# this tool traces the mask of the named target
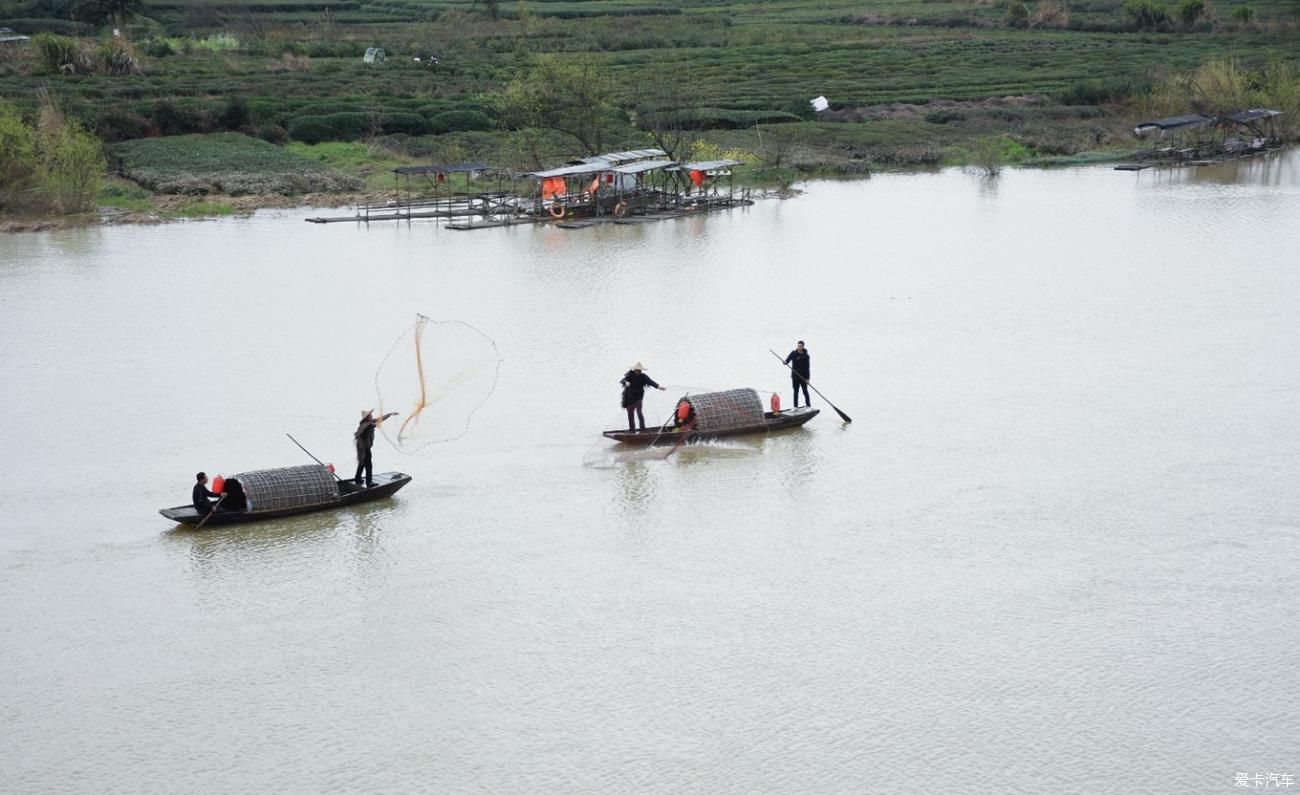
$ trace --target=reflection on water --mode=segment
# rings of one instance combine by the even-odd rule
[[[1288,188],[1294,191],[1300,183],[1300,157],[1292,150],[1285,153],[1273,153],[1254,157],[1223,161],[1211,165],[1150,168],[1132,173],[1131,179],[1142,185],[1153,186],[1201,185],[1214,186]]]
[[[1274,187],[1289,186],[1293,188],[1300,183],[1300,158],[1273,153],[1268,155],[1227,161],[1210,166],[1198,166],[1185,169],[1188,181],[1228,185],[1250,185]]]
[[[1300,362],[1300,157],[1284,157],[1181,170],[1008,169],[992,182],[956,170],[812,184],[796,199],[681,221],[572,231],[542,225],[462,234],[431,224],[314,227],[300,210],[206,223],[59,231],[0,240],[0,407],[9,419],[0,451],[0,684],[0,791],[351,792],[1216,792],[1237,769],[1286,765],[1300,731],[1300,660],[1281,639],[1300,634],[1297,544]],[[471,323],[494,337],[504,360],[496,390],[462,439],[406,458],[379,443],[376,467],[408,470],[414,481],[390,500],[279,521],[199,531],[170,530],[154,511],[184,500],[196,470],[233,472],[300,462],[284,431],[346,470],[357,411],[375,404],[374,370],[416,311]],[[803,429],[650,451],[611,444],[599,431],[623,425],[616,381],[638,359],[670,390],[647,399],[647,419],[667,417],[680,393],[747,386],[788,396],[789,377],[768,352],[807,339],[818,385],[856,419],[846,425],[828,408]]]
[[[786,460],[780,470],[782,482],[786,488],[795,491],[815,481],[818,473],[819,448],[817,444],[816,430],[811,429],[793,429],[774,435],[771,454],[779,454]],[[829,418],[823,413],[810,422],[824,425]]]
[[[181,525],[161,535],[166,544],[184,550],[197,586],[210,598],[242,594],[245,585],[279,575],[293,581],[299,575],[279,571],[286,564],[297,566],[307,565],[319,573],[331,571],[354,587],[365,587],[370,578],[391,565],[391,556],[383,545],[382,529],[385,524],[398,519],[402,505],[392,501],[382,501],[280,519],[196,530]]]
[[[637,460],[620,461],[616,468],[618,485],[617,500],[619,511],[628,520],[636,524],[636,517],[645,515],[656,493],[656,488],[650,466],[645,462]]]

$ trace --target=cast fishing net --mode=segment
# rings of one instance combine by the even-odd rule
[[[491,395],[496,385],[501,358],[494,340],[468,323],[452,320],[435,320],[418,314],[416,322],[397,338],[376,372],[375,381],[378,403],[376,418],[395,411],[397,415],[379,424],[380,431],[398,451],[414,453],[429,445],[454,440],[464,436],[475,413]]]

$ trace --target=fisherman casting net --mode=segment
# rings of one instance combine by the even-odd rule
[[[429,445],[457,439],[465,435],[474,414],[494,391],[501,360],[495,342],[479,330],[461,321],[439,321],[418,314],[416,322],[398,337],[376,371],[375,382],[379,405],[375,413],[378,418],[392,411],[399,414],[379,425],[381,432],[395,448],[404,453],[414,453]]]

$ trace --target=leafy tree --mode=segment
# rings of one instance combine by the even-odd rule
[[[59,114],[56,122],[48,126],[42,118],[43,138],[41,149],[43,165],[42,182],[47,199],[58,212],[75,213],[93,209],[105,167],[106,161],[100,141],[77,121],[65,119]]]
[[[684,158],[696,141],[698,134],[701,91],[699,85],[682,78],[671,78],[660,81],[651,82],[641,86],[634,110],[636,125],[647,132],[656,146],[664,151],[669,159],[678,160]]]
[[[116,27],[121,27],[142,8],[143,4],[142,0],[78,0],[72,7],[72,15],[80,21],[96,25],[112,25]]]
[[[540,56],[527,73],[508,84],[498,99],[500,115],[508,127],[525,131],[530,128],[554,130],[570,136],[581,145],[585,154],[596,154],[600,151],[614,111],[612,81],[603,68],[590,58],[568,59],[564,60],[552,55]]]
[[[218,122],[223,129],[237,131],[249,125],[250,121],[250,110],[247,101],[239,96],[233,96],[228,99],[226,104],[218,116]]]
[[[1141,29],[1154,29],[1170,23],[1170,14],[1166,6],[1153,0],[1126,0],[1123,8],[1124,12],[1129,18],[1134,27]]]
[[[74,213],[93,208],[106,163],[100,141],[78,122],[66,119],[47,95],[41,94],[42,106],[37,125],[28,124],[11,105],[0,102],[0,212],[35,212],[48,211]]]
[[[1208,16],[1209,9],[1205,0],[1182,0],[1178,7],[1177,13],[1180,20],[1185,26],[1189,27],[1193,26],[1202,19]]]
[[[40,168],[36,131],[25,123],[16,108],[0,99],[0,213],[13,212],[23,208],[30,201],[29,192],[36,186]]]
[[[759,154],[763,166],[778,169],[788,166],[796,147],[796,141],[793,133],[777,129],[769,125],[755,125],[759,142]]]
[[[1028,26],[1030,13],[1026,5],[1018,0],[1012,0],[1007,7],[1006,18],[1006,24],[1011,27],[1024,27]]]

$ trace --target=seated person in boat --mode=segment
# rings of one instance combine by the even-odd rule
[[[205,472],[198,472],[196,476],[196,483],[192,491],[192,502],[197,513],[201,516],[206,515],[214,510],[215,504],[211,500],[215,498],[219,499],[219,495],[209,490],[206,486],[208,479]]]
[[[218,511],[227,512],[243,512],[249,508],[247,497],[239,480],[235,478],[226,478],[223,483],[222,498]]]

